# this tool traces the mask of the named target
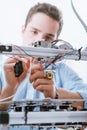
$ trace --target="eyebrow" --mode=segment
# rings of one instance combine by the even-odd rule
[[[47,35],[51,37],[55,37],[55,35],[54,34],[46,33]],[[41,32],[39,29],[32,27],[31,28],[31,29]]]

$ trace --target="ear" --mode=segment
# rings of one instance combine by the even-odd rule
[[[25,25],[22,25],[21,33],[23,34],[25,30]]]
[[[21,29],[21,33],[22,39],[24,37],[25,27],[25,25],[22,25]]]

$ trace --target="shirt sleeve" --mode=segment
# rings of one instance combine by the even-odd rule
[[[73,92],[78,92],[82,97],[85,101],[84,107],[87,107],[87,84],[83,82],[83,81],[78,75],[78,74],[69,67],[63,63],[59,63],[61,64],[58,64],[56,69],[56,73],[58,73],[60,81],[60,86],[58,86],[67,90],[69,90]]]

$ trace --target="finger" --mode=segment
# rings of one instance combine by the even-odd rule
[[[18,60],[13,57],[11,57],[7,59],[6,60],[4,63],[5,64],[13,63],[17,61]]]
[[[35,89],[41,92],[46,92],[44,91],[48,92],[49,92],[49,91],[51,87],[51,85],[40,85],[35,88]]]
[[[37,70],[42,70],[42,65],[40,64],[31,64],[31,74],[35,73]]]
[[[49,85],[54,83],[50,80],[46,79],[36,79],[38,80],[34,81],[33,86],[35,88],[40,85]]]
[[[11,64],[6,63],[5,65],[4,63],[4,70],[9,71],[13,71],[14,69],[15,63],[9,63]]]
[[[6,61],[5,63],[10,63],[15,62],[21,60],[19,61],[26,62],[24,63],[30,62],[30,58],[29,57],[17,56],[12,56],[14,57],[9,57]]]
[[[23,80],[26,76],[28,72],[28,67],[24,64],[23,66],[24,70],[23,68],[23,72],[18,78],[19,82]]]
[[[30,81],[31,83],[37,79],[44,78],[44,72],[42,71],[36,71],[36,72],[30,75]]]
[[[34,64],[38,64],[39,62],[38,63],[38,58],[36,57],[34,58],[32,58],[32,63]]]

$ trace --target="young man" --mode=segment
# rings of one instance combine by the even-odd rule
[[[34,99],[38,98],[41,99],[46,97],[62,99],[84,99],[84,101],[87,97],[87,85],[83,83],[83,81],[79,78],[77,74],[70,69],[69,67],[62,63],[56,63],[55,67],[53,64],[52,68],[55,70],[54,77],[55,78],[50,79],[50,80],[45,77],[44,76],[44,72],[41,65],[39,63],[32,66],[31,69],[31,74],[29,70],[31,65],[31,61],[29,57],[21,55],[22,56],[17,56],[11,57],[5,62],[4,67],[4,73],[0,72],[0,99],[3,99],[9,97],[11,98],[6,101],[11,100],[28,99]],[[50,4],[44,3],[40,4],[40,3],[30,9],[26,19],[25,24],[22,28],[23,45],[24,44],[25,45],[33,43],[37,41],[44,40],[50,42],[57,40],[62,28],[62,19],[61,12],[54,6]],[[14,66],[18,60],[21,60],[23,65],[23,72],[19,77],[15,77],[14,70]],[[72,104],[75,106],[79,106],[83,108],[87,107],[86,101],[84,102],[79,102]],[[0,109],[3,110],[7,109],[7,106],[1,104]],[[56,96],[57,92],[58,94],[56,98]],[[27,129],[28,128],[24,129],[27,130]],[[13,97],[11,96],[14,95]]]

